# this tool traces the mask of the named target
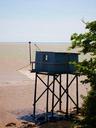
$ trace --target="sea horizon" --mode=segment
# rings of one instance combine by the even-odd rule
[[[22,41],[18,42],[20,41],[16,42],[17,41],[11,41],[5,42],[7,41],[3,42],[5,41],[0,41],[0,44],[25,44],[26,42],[26,44],[30,42],[34,44],[45,44],[43,45],[47,44],[51,45],[52,44],[56,45],[54,44],[71,44],[71,40],[70,42],[56,41],[32,41],[28,40],[30,41],[26,41],[20,42]]]

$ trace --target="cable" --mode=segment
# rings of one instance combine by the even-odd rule
[[[40,51],[42,50],[36,45],[38,44],[34,44],[35,47]]]
[[[29,65],[26,65],[16,70],[17,71],[18,71],[29,66],[30,65],[32,64],[27,64]]]

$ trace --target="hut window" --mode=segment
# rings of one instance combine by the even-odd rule
[[[43,61],[48,61],[48,56],[49,55],[45,54],[43,56]]]

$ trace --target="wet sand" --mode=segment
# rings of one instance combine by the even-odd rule
[[[24,125],[24,120],[22,120],[18,119],[19,116],[28,114],[32,114],[33,104],[34,86],[34,82],[35,74],[33,74],[29,72],[30,66],[25,66],[28,65],[29,65],[28,52],[28,46],[25,44],[21,45],[13,44],[15,45],[10,44],[12,45],[0,45],[0,128],[3,127],[19,127]],[[38,111],[38,112],[42,112],[45,111],[46,105],[46,101],[45,96],[44,96],[37,105]],[[82,94],[86,95],[87,91],[87,88],[86,88],[79,83],[79,96]],[[45,87],[44,84],[43,86],[39,80],[38,85],[38,96],[40,95],[43,90],[44,92]],[[57,126],[56,123],[49,123],[50,124],[42,125],[42,128],[45,127],[47,128],[48,127],[52,128]],[[75,99],[75,87],[72,86],[70,89],[71,94]],[[61,122],[58,122],[58,128],[63,128],[64,122],[65,121]],[[72,109],[73,105],[70,101],[70,110]],[[82,100],[80,98],[79,102],[80,106],[82,104]],[[40,76],[44,79],[42,80],[46,80],[46,77],[44,76]],[[51,100],[50,102],[49,109],[51,108]],[[29,123],[32,127],[34,126],[35,127],[32,123]],[[64,104],[63,103],[62,108],[64,108]],[[62,80],[62,83],[64,83],[64,80]],[[57,88],[57,94],[58,92],[58,86]],[[73,76],[70,76],[70,80],[72,77]],[[25,125],[27,126],[28,124],[27,125],[25,121]],[[55,109],[58,110],[58,107]],[[5,126],[8,125],[9,123],[9,126]],[[44,47],[41,48],[44,49]],[[51,93],[50,96],[51,98]]]

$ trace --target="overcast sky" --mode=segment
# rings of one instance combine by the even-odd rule
[[[69,42],[70,40],[70,36],[75,32],[80,33],[85,31],[84,27],[86,26],[82,23],[82,19],[86,21],[85,22],[89,21],[96,20],[96,0],[0,0],[0,42],[24,42],[28,41],[47,42]]]

